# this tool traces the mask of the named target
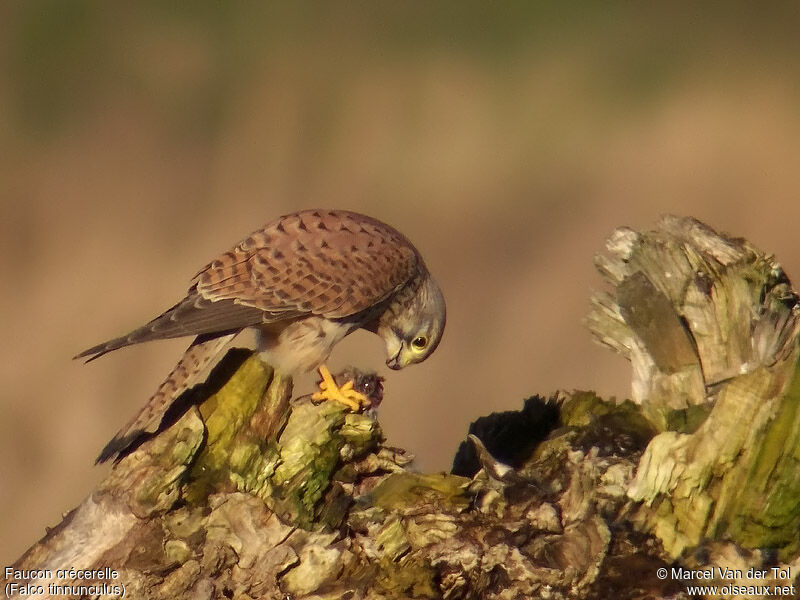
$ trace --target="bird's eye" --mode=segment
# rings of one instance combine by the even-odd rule
[[[412,342],[412,347],[416,350],[424,350],[428,343],[428,339],[423,336],[417,336]]]

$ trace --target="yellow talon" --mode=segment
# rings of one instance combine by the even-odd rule
[[[318,370],[322,380],[319,385],[320,390],[312,395],[312,400],[328,400],[337,401],[346,405],[351,411],[356,411],[370,406],[371,402],[365,395],[353,389],[353,381],[349,380],[341,386],[338,386],[329,371],[325,365],[321,365]]]

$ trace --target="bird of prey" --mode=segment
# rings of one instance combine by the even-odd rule
[[[279,372],[289,375],[319,369],[323,380],[315,399],[339,400],[355,410],[370,403],[350,382],[338,387],[324,364],[336,343],[360,327],[375,333],[383,339],[388,357],[386,364],[394,370],[425,360],[438,346],[446,324],[445,299],[418,251],[402,233],[373,218],[349,211],[316,209],[285,215],[267,224],[201,269],[195,276],[185,298],[147,324],[123,336],[95,346],[77,355],[92,360],[106,353],[133,344],[157,339],[196,336],[175,368],[139,413],[108,443],[98,458],[98,463],[125,452],[142,434],[155,433],[171,403],[194,383],[194,379],[238,332],[251,327],[257,332],[258,348],[265,360]]]

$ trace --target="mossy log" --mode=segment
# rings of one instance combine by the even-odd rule
[[[587,324],[599,340],[629,358],[634,370],[631,400],[605,400],[590,392],[559,393],[549,398],[530,397],[520,411],[490,415],[474,422],[449,474],[414,473],[407,453],[387,446],[373,413],[352,413],[339,404],[292,397],[292,384],[247,351],[231,350],[205,384],[192,391],[159,431],[117,462],[106,480],[14,564],[0,584],[42,585],[44,591],[30,597],[56,597],[49,585],[124,585],[127,598],[348,599],[415,598],[690,598],[687,579],[659,576],[657,570],[730,568],[733,575],[754,567],[764,569],[762,577],[740,575],[740,585],[791,586],[800,563],[800,387],[796,381],[798,352],[798,302],[778,264],[746,242],[720,235],[694,220],[668,217],[649,233],[618,229],[597,264],[614,291],[596,296]],[[90,580],[74,573],[78,569],[107,569]],[[789,569],[791,581],[767,567]]]

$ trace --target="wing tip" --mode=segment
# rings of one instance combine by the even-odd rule
[[[137,342],[131,340],[129,336],[118,338],[96,345],[73,356],[73,360],[84,358],[86,358],[85,363],[89,363],[106,354],[113,351],[130,345]]]
[[[84,362],[85,364],[93,361],[107,353],[109,351],[102,348],[95,347],[84,351],[72,357],[72,360],[76,360],[86,358]]]
[[[113,458],[114,462],[118,462],[123,456],[133,449],[133,446],[137,440],[143,433],[140,429],[120,436],[120,433],[107,443],[95,460],[95,464],[98,465],[106,462]]]
[[[111,447],[111,443],[107,444],[96,458],[95,461],[95,466],[106,462],[117,454],[117,450]]]

